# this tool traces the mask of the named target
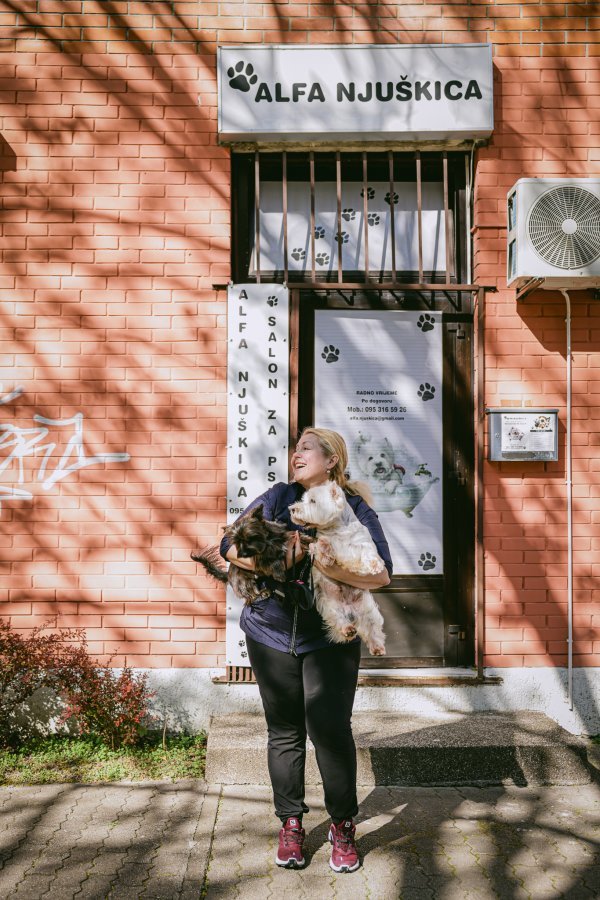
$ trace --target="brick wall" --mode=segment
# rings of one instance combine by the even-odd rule
[[[497,128],[491,145],[477,154],[475,262],[477,280],[501,288],[487,300],[486,402],[529,401],[560,406],[564,423],[564,333],[562,300],[537,296],[518,309],[504,279],[504,206],[506,190],[518,177],[532,175],[592,175],[598,173],[598,23],[593,4],[478,3],[464,4],[223,3],[24,0],[17,5],[0,1],[2,226],[0,381],[4,430],[0,540],[6,561],[0,577],[6,600],[0,612],[23,630],[56,615],[59,626],[85,625],[93,652],[118,664],[161,667],[210,666],[224,663],[224,608],[222,594],[198,576],[188,549],[215,540],[225,517],[225,295],[212,287],[229,279],[229,157],[217,144],[215,56],[217,42],[446,43],[492,41],[496,66]],[[486,467],[486,663],[505,665],[564,663],[566,605],[564,451],[557,466]],[[600,656],[592,606],[600,553],[597,444],[598,312],[586,295],[574,302],[575,382],[576,663],[597,666]],[[124,453],[131,458],[90,464],[94,455]]]

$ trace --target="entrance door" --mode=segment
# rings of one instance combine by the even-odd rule
[[[312,424],[334,428],[344,435],[349,451],[351,477],[366,484],[391,548],[395,572],[390,585],[376,594],[384,618],[388,645],[385,660],[364,655],[363,668],[461,666],[474,664],[474,420],[471,381],[472,313],[470,296],[448,292],[423,295],[399,292],[342,290],[320,291],[296,290],[292,295],[292,415],[299,428]]]

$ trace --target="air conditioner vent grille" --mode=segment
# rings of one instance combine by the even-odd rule
[[[565,185],[553,188],[545,193],[536,201],[531,210],[528,223],[529,238],[536,253],[546,262],[561,269],[577,269],[588,265],[600,256],[600,199],[589,191],[574,185]]]

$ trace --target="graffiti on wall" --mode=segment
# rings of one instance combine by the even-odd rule
[[[80,412],[69,418],[53,419],[37,414],[33,415],[34,426],[29,428],[17,426],[10,423],[0,423],[0,477],[11,467],[16,467],[16,476],[11,484],[3,484],[0,479],[0,510],[2,501],[8,499],[28,500],[33,499],[33,493],[25,488],[14,486],[26,484],[26,459],[33,458],[39,463],[35,477],[45,491],[49,491],[53,486],[81,469],[99,464],[130,461],[129,453],[99,453],[87,457],[84,446],[84,415]],[[24,388],[18,387],[5,395],[0,384],[0,405],[4,405],[22,395]],[[55,453],[58,446],[64,446],[63,452]]]

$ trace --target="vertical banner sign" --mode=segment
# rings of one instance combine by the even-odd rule
[[[315,312],[315,424],[339,431],[348,443],[350,478],[367,483],[391,551],[395,574],[441,574],[443,570],[442,487],[443,442],[442,425],[442,354],[441,313],[405,311],[326,311]]]
[[[276,284],[231,285],[228,289],[228,416],[227,439],[227,523],[233,522],[252,500],[278,481],[288,481],[289,394],[289,293],[287,288]],[[227,595],[226,656],[228,665],[248,665],[245,637],[238,625],[242,604],[228,587]]]

